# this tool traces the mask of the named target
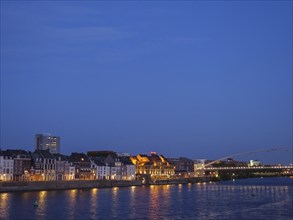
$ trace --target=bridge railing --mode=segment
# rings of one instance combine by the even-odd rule
[[[205,167],[198,169],[201,170],[243,170],[247,169],[251,170],[258,169],[269,169],[267,170],[274,169],[293,169],[293,165],[288,165],[290,166],[259,166],[243,167]]]

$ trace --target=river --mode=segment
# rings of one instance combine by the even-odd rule
[[[77,190],[26,192],[0,193],[0,219],[109,219],[267,219],[293,219],[293,178],[258,178],[256,179],[242,179],[234,181],[226,181],[213,183],[197,184],[147,186]],[[34,201],[38,201],[38,207],[34,207]]]

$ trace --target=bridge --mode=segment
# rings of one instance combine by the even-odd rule
[[[215,170],[217,170],[220,168],[218,167],[209,167],[212,165],[218,162],[229,158],[233,158],[237,156],[248,154],[252,154],[262,152],[266,152],[283,151],[289,151],[288,149],[283,147],[278,147],[280,148],[260,149],[262,150],[251,151],[234,154],[227,156],[223,157],[213,161],[206,164],[202,164],[202,166],[201,166],[196,169],[197,171],[202,170],[206,170],[216,168]],[[234,169],[247,169],[252,168],[250,169],[255,169],[257,168],[249,167],[234,167]],[[260,169],[267,169],[268,167],[272,168],[269,166],[259,166]],[[281,169],[280,166],[273,166],[275,170],[276,168]],[[228,168],[231,169],[231,167],[226,167],[228,170]],[[226,168],[224,167],[223,167],[224,169]]]
[[[204,165],[204,167],[207,167],[213,164],[218,162],[219,161],[224,160],[229,158],[233,158],[237,156],[248,154],[252,154],[262,152],[266,152],[283,151],[289,151],[288,149],[283,147],[280,147],[278,148],[262,149],[260,150],[244,152],[231,155],[223,157],[209,163]]]
[[[293,165],[286,166],[280,165],[276,165],[278,166],[242,166],[210,167],[206,167],[199,172],[197,172],[198,177],[199,176],[209,176],[224,179],[226,179],[243,178],[261,176],[259,177],[266,176],[293,176]]]
[[[229,167],[206,167],[205,166],[204,171],[217,171],[221,170],[228,171],[237,171],[246,170],[250,171],[263,170],[261,171],[269,170],[273,170],[277,171],[282,170],[293,170],[293,165],[288,165],[290,166],[253,166],[249,167],[251,166],[244,167],[246,166]]]
[[[289,151],[288,149],[284,148],[273,148],[271,149],[265,149],[239,153],[227,156],[210,162],[205,164],[201,163],[197,165],[199,166],[193,171],[195,171],[195,175],[200,176],[202,176],[209,175],[218,177],[219,175],[224,176],[229,176],[233,177],[234,175],[243,176],[247,176],[252,175],[259,174],[286,175],[293,175],[293,165],[291,164],[287,166],[281,165],[271,165],[273,166],[267,165],[251,166],[245,165],[233,166],[232,164],[227,166],[228,165],[220,166],[211,166],[214,164],[229,158],[231,158],[242,155],[247,154],[251,154],[261,152],[287,151]]]

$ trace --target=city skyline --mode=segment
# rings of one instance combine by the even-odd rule
[[[184,156],[194,159],[200,158],[217,159],[227,155],[279,147],[292,148],[292,3],[285,1],[239,2],[181,2],[175,1],[145,2],[37,2],[1,1],[1,149],[18,148],[29,150],[34,150],[34,134],[49,132],[61,137],[61,153],[80,152],[94,150],[109,150],[132,153],[156,151],[168,156]],[[292,163],[292,149],[290,153],[282,151],[251,155],[246,159],[258,159],[267,163]]]
[[[29,147],[23,148],[17,148],[17,149],[10,147],[4,149],[0,148],[0,150],[20,150],[20,151],[24,150],[29,152],[33,152],[36,150],[47,150],[51,153],[56,154],[69,155],[73,153],[77,153],[102,152],[114,152],[118,155],[125,156],[132,156],[138,154],[149,155],[158,153],[156,151],[140,152],[138,148],[137,151],[128,152],[122,151],[124,150],[118,147],[114,150],[111,148],[91,148],[91,150],[84,149],[78,152],[74,151],[69,152],[69,151],[64,152],[60,151],[60,137],[51,135],[51,133],[43,133],[41,134],[35,134],[35,145],[32,150],[27,148]],[[195,161],[202,160],[213,161],[212,163],[219,161],[233,160],[238,161],[244,160],[242,162],[250,164],[255,161],[260,164],[267,165],[274,165],[268,163],[267,160],[261,161],[254,158],[262,158],[258,155],[269,153],[275,154],[277,152],[291,152],[291,149],[282,147],[278,147],[274,148],[258,149],[252,151],[240,152],[235,153],[231,154],[222,155],[222,157],[218,158],[209,158],[211,157],[203,158],[188,158]],[[191,156],[186,153],[182,155],[175,154],[177,155],[171,155],[167,153],[169,158],[175,157],[176,158],[185,158]],[[283,161],[279,161],[274,164],[281,164],[286,165]],[[289,161],[288,165],[293,163]],[[265,155],[263,158],[266,158]]]

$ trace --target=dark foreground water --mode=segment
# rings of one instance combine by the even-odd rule
[[[264,178],[262,179],[245,179],[241,180],[202,184],[172,185],[145,187],[116,188],[80,190],[52,191],[14,193],[0,193],[0,219],[267,219],[293,219],[293,179],[287,178]],[[32,206],[37,199],[39,207]]]

